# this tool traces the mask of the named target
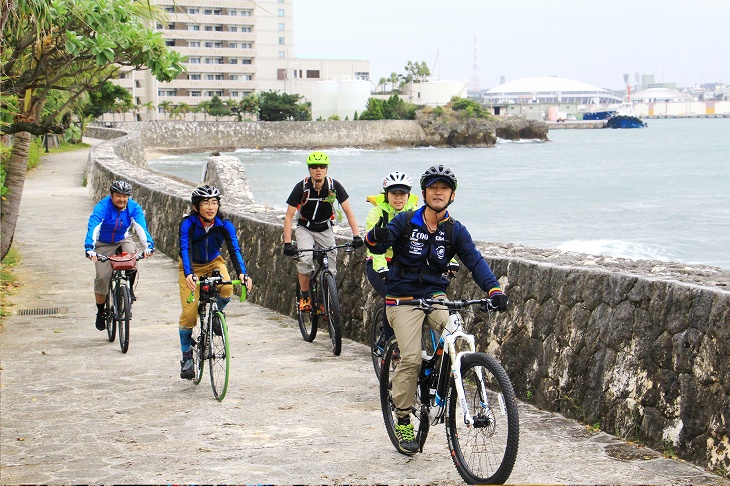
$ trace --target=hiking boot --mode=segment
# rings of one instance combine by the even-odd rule
[[[181,371],[180,375],[181,379],[186,379],[190,380],[194,378],[195,374],[193,358],[189,358],[180,361],[181,367]]]
[[[102,331],[106,329],[106,311],[102,311],[97,313],[96,319],[96,323],[95,323],[97,330]]]
[[[413,424],[410,423],[406,424],[396,424],[395,429],[395,434],[399,441],[397,447],[400,452],[406,454],[413,454],[419,451],[419,447],[415,440],[414,429]]]
[[[311,302],[311,297],[307,297],[309,298],[300,298],[298,307],[300,312],[310,312],[312,303]]]

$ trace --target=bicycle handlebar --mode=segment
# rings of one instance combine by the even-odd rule
[[[109,260],[122,261],[124,260],[120,260],[121,255],[110,255],[108,256],[100,254],[97,254],[97,259],[101,262],[105,262]],[[135,260],[139,261],[145,257],[144,252],[138,252],[134,254],[134,256]]]
[[[241,297],[240,298],[240,302],[244,302],[246,298],[247,292],[246,286],[242,284],[242,281],[237,279],[233,280],[225,280],[220,276],[214,277],[204,276],[196,279],[195,284],[199,287],[203,283],[209,284],[211,283],[215,283],[218,285],[242,285]],[[187,303],[192,303],[194,299],[194,291],[191,291],[190,295],[187,300]]]
[[[480,305],[485,306],[489,310],[496,310],[496,306],[492,302],[491,298],[476,299],[470,300],[466,299],[454,300],[446,300],[422,298],[423,299],[405,299],[395,300],[395,305],[408,305],[415,306],[415,309],[429,311],[433,310],[434,304],[442,305],[448,309],[455,310],[459,310],[474,305]]]
[[[354,247],[353,247],[352,243],[347,243],[343,244],[325,247],[321,247],[309,248],[303,249],[297,248],[298,255],[293,256],[293,258],[298,258],[302,255],[300,254],[306,252],[319,253],[326,253],[336,249],[342,248],[346,248],[345,252],[354,251]]]

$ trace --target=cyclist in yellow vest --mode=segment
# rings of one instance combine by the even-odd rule
[[[366,231],[371,231],[375,226],[383,227],[400,212],[416,209],[418,198],[416,194],[411,194],[412,180],[406,173],[396,171],[387,175],[383,182],[383,193],[368,197],[369,201],[375,205],[369,213],[366,219]],[[390,247],[385,254],[375,254],[367,250],[366,275],[372,286],[381,297],[385,299],[386,291],[386,279],[389,269],[388,264],[393,256],[393,251]],[[379,339],[378,345],[382,347],[392,335],[393,331],[384,315],[383,334]]]

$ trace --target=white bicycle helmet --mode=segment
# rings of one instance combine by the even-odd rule
[[[411,193],[412,183],[412,179],[406,174],[399,171],[395,171],[386,176],[383,182],[383,188],[384,192],[389,192],[402,191],[407,193]]]
[[[199,187],[194,190],[191,197],[191,201],[193,205],[198,205],[202,201],[206,199],[216,198],[219,202],[221,198],[221,194],[219,190],[215,187],[207,185],[204,185]]]

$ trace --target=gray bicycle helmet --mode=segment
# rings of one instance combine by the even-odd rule
[[[438,180],[442,180],[448,183],[455,192],[457,185],[457,179],[455,175],[451,170],[451,169],[443,165],[436,165],[438,166],[433,166],[427,169],[421,177],[420,182],[421,189],[424,190],[433,183]]]
[[[191,199],[192,204],[196,206],[202,201],[206,199],[215,198],[220,202],[221,196],[220,191],[215,187],[207,185],[203,185],[195,189],[192,194]]]
[[[116,180],[111,183],[110,188],[110,193],[117,193],[128,196],[131,196],[132,192],[132,186],[128,182],[120,180]]]
[[[410,193],[412,185],[412,179],[406,174],[399,171],[395,171],[387,175],[383,182],[383,188],[384,192],[389,192],[402,191],[408,193]]]

